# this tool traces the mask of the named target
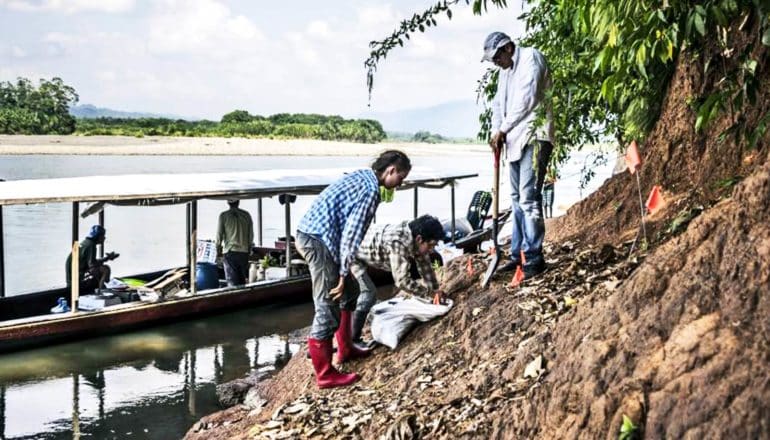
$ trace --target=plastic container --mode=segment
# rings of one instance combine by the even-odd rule
[[[206,263],[216,263],[217,252],[216,245],[213,241],[207,240],[197,240],[197,254],[196,261]]]
[[[196,286],[197,290],[202,290],[218,288],[219,286],[219,277],[217,265],[203,262],[198,262],[196,265]]]

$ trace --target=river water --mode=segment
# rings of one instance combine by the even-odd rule
[[[129,333],[0,356],[0,439],[35,438],[178,438],[199,418],[218,409],[214,392],[216,384],[247,375],[251,371],[276,369],[300,347],[289,343],[288,332],[309,325],[312,318],[311,304],[257,308]],[[7,180],[95,175],[215,172],[313,168],[366,167],[369,157],[318,157],[272,156],[266,157],[172,156],[0,156],[0,177]],[[69,251],[71,228],[71,204],[55,204],[3,207],[6,295],[14,295],[64,285],[64,261]],[[111,263],[114,274],[119,276],[184,265],[185,259],[185,210],[183,206],[105,208],[106,250],[119,252],[122,256]],[[479,189],[489,189],[492,181],[491,155],[471,154],[465,156],[413,157],[413,164],[461,173],[478,172],[480,177],[460,181],[456,189],[457,217],[464,216],[472,194]],[[611,174],[612,164],[602,164],[595,170],[596,176],[584,189],[579,186],[580,169],[595,160],[591,153],[577,153],[564,167],[556,187],[554,215],[562,214],[566,208],[598,187]],[[377,222],[394,222],[413,217],[413,191],[398,192],[393,203],[379,205]],[[450,190],[419,190],[419,214],[429,213],[442,218],[450,217]],[[274,198],[263,200],[263,232],[266,245],[283,235],[283,209]],[[228,207],[222,201],[201,201],[198,205],[199,239],[214,238],[218,213]],[[303,196],[292,207],[292,230],[312,201],[311,196]],[[240,205],[256,218],[256,201],[246,200]],[[80,231],[84,232],[97,221],[95,217],[80,220]],[[505,170],[501,178],[501,194],[508,194]],[[510,205],[504,196],[500,207]]]

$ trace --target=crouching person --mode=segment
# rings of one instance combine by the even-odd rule
[[[360,344],[362,329],[369,312],[375,302],[376,288],[366,270],[367,266],[391,272],[397,289],[414,295],[431,298],[438,294],[441,300],[445,294],[441,291],[429,257],[439,240],[444,238],[444,228],[436,217],[424,215],[414,220],[397,224],[376,225],[369,229],[358,251],[351,270],[358,282],[360,292],[358,298],[350,298],[342,304],[343,313],[352,310],[352,340]],[[414,262],[421,279],[417,280],[412,278],[410,268],[412,260]]]
[[[332,366],[332,336],[336,336],[338,347],[337,357],[339,362],[369,355],[368,351],[352,346],[350,312],[340,312],[339,302],[346,294],[351,295],[352,287],[349,275],[351,263],[380,202],[380,186],[391,189],[400,185],[411,169],[411,163],[408,157],[400,151],[391,150],[385,152],[367,169],[353,172],[327,187],[314,201],[309,210],[302,218],[298,227],[296,245],[298,251],[307,262],[311,276],[315,311],[308,343],[308,349],[316,375],[316,381],[319,388],[326,388],[350,385],[360,378],[356,373],[341,373]]]

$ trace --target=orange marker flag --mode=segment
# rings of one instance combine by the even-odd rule
[[[660,186],[655,185],[652,189],[650,194],[646,203],[647,208],[651,214],[655,212],[663,206],[665,202],[662,196]]]
[[[633,174],[640,168],[641,164],[641,159],[638,150],[638,145],[635,139],[627,148],[625,156],[625,160],[629,173]]]
[[[509,287],[517,287],[525,278],[525,276],[521,266],[519,264],[516,268],[516,269],[515,273],[509,285]]]

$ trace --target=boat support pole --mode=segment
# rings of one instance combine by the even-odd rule
[[[186,241],[185,239],[186,247],[186,252],[185,250],[186,258],[186,263],[187,267],[191,267],[191,202],[189,202],[185,205],[186,211]]]
[[[79,242],[79,202],[72,202],[72,242]]]
[[[2,205],[0,205],[0,299],[5,297],[5,278],[4,255],[4,233],[3,224]],[[0,437],[1,439],[4,433],[0,430]]]
[[[190,263],[190,292],[194,295],[196,292],[196,279],[197,237],[197,200],[190,201],[190,227],[191,231],[190,238],[190,247],[188,248]]]
[[[103,229],[104,227],[105,222],[104,211],[104,205],[100,211],[99,210],[98,216],[98,220],[99,224]],[[99,245],[99,258],[102,259],[104,258],[104,245],[103,243]]]
[[[262,201],[261,197],[257,199],[258,205],[257,204],[258,219],[258,243],[261,248],[263,245],[263,220]]]
[[[72,256],[71,260],[72,264],[71,272],[71,288],[70,309],[73,314],[77,312],[78,308],[80,279],[79,262],[79,243],[78,239],[79,233],[79,202],[73,202],[72,209]]]
[[[285,212],[285,229],[286,263],[286,276],[288,279],[291,275],[291,247],[292,243],[291,236],[291,213],[290,204],[296,196],[289,194],[284,194],[279,198],[279,202],[283,201]]]
[[[451,232],[452,244],[455,245],[456,225],[455,220],[456,216],[455,209],[455,180],[450,181],[451,197]]]
[[[418,216],[418,188],[416,185],[414,188],[413,208],[413,210],[415,220]]]

